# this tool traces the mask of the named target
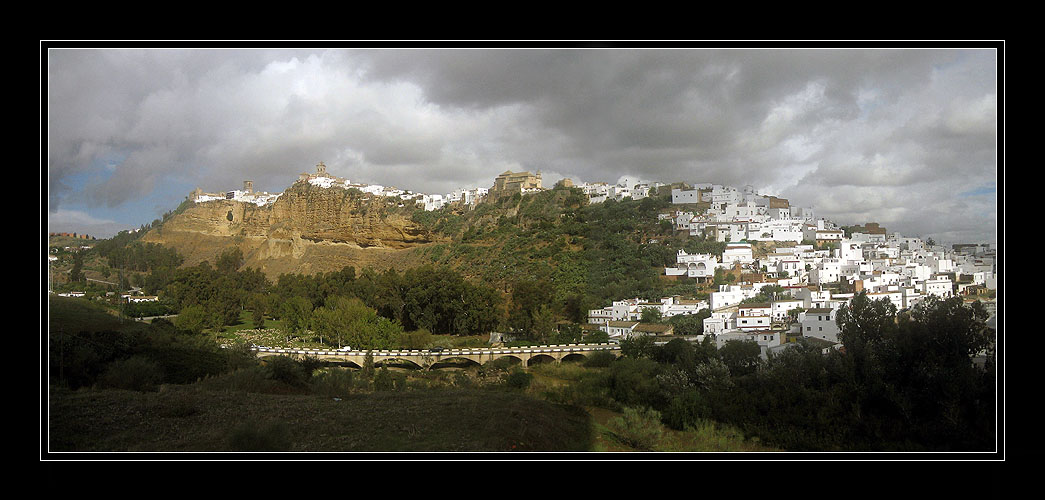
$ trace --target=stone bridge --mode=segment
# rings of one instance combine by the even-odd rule
[[[390,361],[409,363],[421,369],[428,369],[437,363],[453,360],[467,360],[479,365],[501,358],[514,358],[526,367],[543,362],[582,359],[595,352],[606,351],[620,357],[620,344],[604,343],[602,344],[578,344],[489,348],[466,348],[435,350],[357,350],[294,349],[259,347],[252,348],[260,357],[284,355],[294,357],[310,356],[326,361],[345,363],[360,367],[364,365],[367,354],[372,354],[375,365]]]

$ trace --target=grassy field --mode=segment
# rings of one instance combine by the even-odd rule
[[[267,378],[259,367],[206,378],[188,385],[161,385],[159,391],[144,392],[86,387],[75,391],[51,386],[47,394],[47,450],[54,452],[219,452],[248,451],[317,452],[497,452],[526,451],[557,452],[700,451],[777,451],[745,438],[733,429],[710,423],[680,433],[667,428],[654,419],[622,425],[623,409],[605,396],[601,379],[604,368],[589,368],[575,362],[541,364],[527,370],[533,378],[525,389],[509,390],[503,380],[507,373],[486,367],[427,371],[391,370],[405,381],[393,390],[375,390],[377,385],[356,374],[349,377],[353,383],[300,386],[288,386]],[[51,301],[50,327],[71,334],[80,331],[144,332],[148,325],[132,321],[121,321],[87,300],[55,298]],[[433,337],[432,343],[452,346],[484,344],[483,337]],[[243,327],[222,332],[233,337],[249,336],[249,318]],[[635,446],[635,435],[647,437],[642,446]]]
[[[285,452],[446,452],[583,451],[591,449],[591,424],[587,414],[579,409],[556,405],[515,392],[480,390],[456,390],[412,392],[379,392],[335,398],[312,395],[276,395],[213,391],[191,386],[165,386],[162,391],[146,393],[115,390],[54,391],[50,397],[48,438],[50,451],[172,452],[280,451]]]

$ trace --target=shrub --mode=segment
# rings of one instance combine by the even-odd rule
[[[306,385],[308,377],[302,364],[291,358],[286,356],[277,356],[266,359],[263,366],[265,375],[268,379],[282,382],[295,387],[301,387]]]
[[[520,368],[517,368],[511,372],[506,379],[506,385],[511,388],[516,389],[526,389],[531,383],[533,379],[533,375],[524,371]]]
[[[324,362],[316,357],[311,355],[305,355],[299,362],[304,372],[306,382],[310,381],[316,370],[324,366]]]
[[[395,389],[395,381],[393,376],[389,370],[383,366],[375,372],[373,379],[374,390],[379,391],[389,391]]]
[[[610,430],[624,443],[634,448],[645,451],[652,451],[659,442],[663,434],[663,427],[660,422],[661,414],[653,409],[637,409],[630,407],[625,407],[622,416],[612,419],[609,423]]]
[[[163,381],[163,372],[159,365],[149,359],[139,356],[134,356],[125,360],[115,361],[109,364],[105,370],[99,377],[97,381],[98,386],[104,388],[126,389],[144,392],[156,390],[157,386]]]
[[[453,386],[461,388],[474,388],[476,385],[475,381],[464,372],[457,372],[453,374],[452,379]]]
[[[481,368],[481,373],[486,374],[498,375],[504,373],[508,373],[518,362],[518,360],[510,357],[502,357],[485,363]]]
[[[342,396],[351,393],[355,385],[353,374],[349,369],[331,369],[318,372],[312,379],[312,390],[314,394],[331,397]]]
[[[285,394],[289,392],[296,392],[296,390],[281,381],[270,379],[268,370],[260,366],[249,368],[241,369],[225,374],[204,378],[197,383],[206,390],[272,394]]]
[[[596,351],[588,356],[583,363],[583,366],[591,368],[601,368],[608,367],[618,358],[614,354],[608,351]]]
[[[669,427],[676,430],[683,430],[689,427],[697,426],[699,421],[709,418],[711,415],[708,404],[697,390],[689,390],[672,399],[670,404],[663,414],[664,423]]]
[[[248,368],[257,365],[257,353],[252,350],[250,343],[246,342],[238,342],[224,349],[227,356],[227,366],[230,372],[242,368]]]

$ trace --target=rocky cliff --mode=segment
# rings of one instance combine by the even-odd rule
[[[346,266],[402,269],[412,265],[412,248],[439,240],[433,233],[410,220],[411,209],[398,207],[400,199],[375,196],[355,190],[324,188],[298,183],[287,190],[273,204],[260,207],[253,204],[222,200],[197,204],[174,216],[144,236],[141,241],[158,243],[174,248],[185,257],[185,265],[192,266],[205,260],[213,262],[226,247],[239,246],[245,256],[246,266],[259,268],[272,279],[283,273],[313,273],[339,270]]]

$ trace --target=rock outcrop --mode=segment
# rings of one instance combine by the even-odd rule
[[[346,266],[381,268],[406,268],[409,264],[409,249],[439,240],[434,234],[410,219],[410,211],[399,207],[399,198],[375,196],[355,190],[317,187],[297,182],[270,205],[262,206],[228,200],[217,200],[197,204],[172,217],[143,237],[141,241],[158,243],[174,248],[185,257],[185,265],[194,265],[206,260],[213,262],[222,251],[231,246],[239,246],[245,257],[245,265],[258,268],[272,279],[283,273],[313,273],[339,270]]]

